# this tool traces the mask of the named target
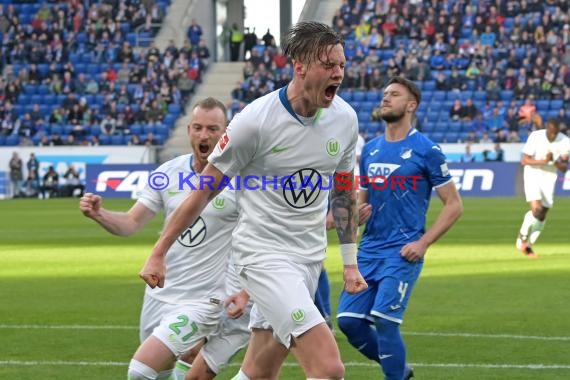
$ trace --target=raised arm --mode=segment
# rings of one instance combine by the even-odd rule
[[[177,208],[172,214],[154,247],[151,254],[139,275],[151,288],[157,287],[163,287],[165,278],[164,258],[169,249],[176,240],[180,234],[195,222],[205,207],[222,189],[220,184],[224,178],[223,173],[209,163],[200,175],[210,181],[202,181],[196,190],[193,190],[188,196]]]
[[[91,193],[86,193],[80,198],[79,207],[84,216],[94,220],[106,230],[112,234],[120,236],[129,236],[135,233],[144,227],[149,221],[153,219],[156,214],[142,203],[138,202],[133,205],[129,211],[125,212],[116,212],[107,210],[102,207],[103,201],[101,196]]]

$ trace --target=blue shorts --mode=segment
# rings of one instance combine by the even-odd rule
[[[349,317],[367,319],[372,323],[377,316],[401,324],[413,288],[420,274],[423,264],[423,260],[412,264],[401,257],[397,256],[392,258],[376,259],[358,258],[358,268],[369,286],[365,291],[355,294],[349,294],[342,290],[339,302],[337,317]]]

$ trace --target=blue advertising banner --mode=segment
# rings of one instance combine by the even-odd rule
[[[107,198],[127,198],[136,199],[139,193],[147,184],[150,173],[159,166],[155,164],[88,164],[86,168],[86,192],[90,192],[95,193]]]
[[[494,162],[492,163],[453,163],[449,164],[449,171],[462,197],[463,196],[492,197],[497,196],[516,196],[517,172],[521,165],[517,163],[510,163]]]

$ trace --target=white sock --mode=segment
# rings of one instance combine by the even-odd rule
[[[239,371],[231,380],[252,380],[242,371],[241,367]]]
[[[530,234],[530,229],[534,222],[535,223],[539,221],[534,217],[534,216],[530,210],[525,214],[520,230],[520,234],[522,235],[523,239],[527,239],[529,234]]]
[[[531,226],[529,236],[529,240],[531,244],[534,244],[538,238],[544,227],[546,221],[540,221],[536,220]]]
[[[134,359],[131,359],[128,370],[128,380],[155,380],[159,374],[155,370],[143,363]]]

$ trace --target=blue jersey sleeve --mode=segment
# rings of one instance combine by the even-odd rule
[[[359,165],[360,175],[363,176],[369,176],[370,179],[369,173],[367,172],[368,160],[370,148],[370,143],[366,143],[363,148],[361,152],[361,155]],[[361,181],[360,188],[361,189],[368,191],[370,186],[368,182],[369,181]]]
[[[448,167],[446,160],[446,157],[439,146],[433,145],[431,149],[427,152],[426,157],[427,173],[429,181],[433,187],[437,187],[442,185],[452,180]]]

